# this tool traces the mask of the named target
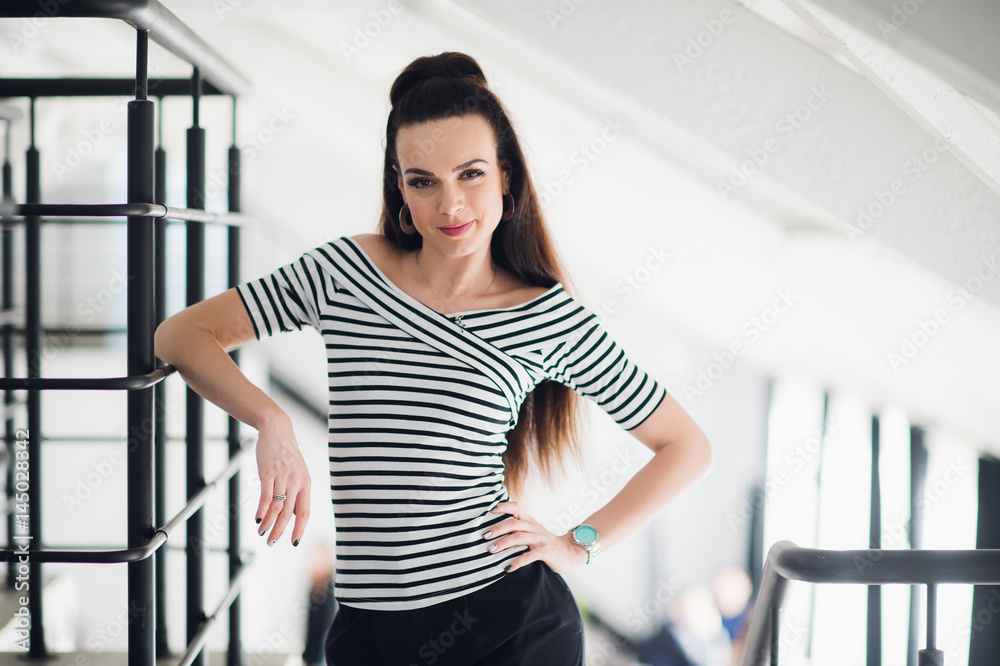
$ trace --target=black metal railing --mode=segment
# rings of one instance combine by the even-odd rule
[[[944,666],[944,653],[936,647],[937,585],[942,584],[1000,585],[1000,550],[914,550],[898,549],[830,550],[802,548],[789,541],[781,541],[772,546],[766,559],[762,580],[748,634],[742,666],[779,666],[780,610],[788,582],[794,580],[813,583],[856,584],[875,586],[890,584],[922,585],[926,587],[926,647],[918,652],[918,666]]]
[[[227,663],[232,666],[242,663],[239,595],[248,563],[240,549],[239,470],[252,448],[239,438],[239,423],[230,418],[226,437],[230,456],[226,467],[211,483],[205,480],[203,401],[188,388],[187,407],[187,504],[169,519],[166,513],[166,396],[163,382],[174,369],[157,363],[153,353],[153,331],[166,315],[166,221],[179,220],[186,224],[188,304],[204,297],[205,224],[228,225],[228,284],[235,287],[239,279],[240,226],[248,222],[240,211],[239,150],[236,145],[236,96],[248,88],[247,80],[156,0],[78,0],[51,4],[58,17],[119,18],[137,29],[135,80],[131,79],[0,79],[0,98],[29,98],[25,203],[15,204],[11,188],[9,123],[18,118],[16,108],[0,106],[0,118],[7,126],[3,172],[2,294],[0,321],[4,359],[3,391],[8,462],[15,460],[18,446],[25,446],[24,459],[30,462],[30,485],[26,493],[30,536],[13,521],[17,485],[9,463],[7,485],[8,548],[0,550],[0,560],[8,561],[8,582],[25,566],[31,579],[28,609],[31,613],[28,659],[49,658],[43,633],[42,564],[47,562],[126,563],[128,570],[128,606],[141,614],[128,622],[128,663],[150,666],[167,654],[165,544],[182,522],[187,525],[187,644],[180,665],[205,664],[204,648],[210,629],[228,611],[230,630]],[[102,549],[48,548],[43,542],[41,446],[44,442],[41,393],[50,390],[127,391],[127,548]],[[43,377],[41,363],[45,330],[41,321],[43,257],[40,231],[43,223],[115,223],[114,218],[125,218],[127,242],[126,376],[79,379]],[[39,151],[35,144],[35,101],[43,98],[134,94],[127,108],[127,202],[114,204],[42,204]],[[205,211],[205,143],[198,117],[202,95],[225,95],[233,97],[233,144],[229,149],[229,214]],[[194,122],[188,132],[187,209],[166,206],[166,154],[162,144],[162,112],[158,142],[154,122],[157,106],[149,97],[152,92],[161,100],[168,95],[191,95]],[[206,613],[204,595],[205,541],[202,509],[209,495],[229,482],[229,588],[211,615]],[[192,79],[148,79],[148,45],[150,38],[193,66]],[[23,314],[14,310],[12,233],[19,226],[24,228],[25,297]],[[0,6],[0,17],[32,17],[40,10],[36,0],[5,0]],[[15,339],[23,335],[28,375],[14,377]],[[26,408],[27,431],[15,429],[19,409]],[[115,333],[96,329],[89,334]]]

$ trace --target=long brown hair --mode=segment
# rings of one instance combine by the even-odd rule
[[[400,249],[414,250],[422,246],[420,234],[404,234],[396,222],[404,201],[398,185],[396,138],[399,129],[426,122],[476,114],[485,119],[492,129],[497,147],[497,163],[510,170],[510,190],[515,202],[515,211],[511,220],[501,220],[492,237],[491,254],[495,261],[528,284],[547,287],[560,283],[569,291],[568,277],[558,257],[543,217],[517,136],[504,106],[489,89],[481,68],[472,57],[455,51],[415,59],[396,78],[390,90],[391,110],[387,119],[383,183],[383,205],[378,231]],[[532,457],[551,484],[554,472],[570,453],[579,461],[581,457],[579,434],[582,400],[574,391],[563,384],[546,380],[537,385],[521,406],[516,427],[507,434],[508,446],[503,456],[507,489],[513,500],[523,490]]]

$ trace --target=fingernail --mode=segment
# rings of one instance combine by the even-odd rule
[[[293,546],[297,547],[299,544],[301,540],[302,539],[297,539],[293,541]]]
[[[491,534],[491,530],[489,530],[482,534],[483,538],[488,538]]]
[[[266,530],[262,529],[258,534],[260,535],[258,536],[263,536],[265,534]]]
[[[511,568],[512,565],[508,565],[504,568],[504,572],[509,572]]]
[[[497,543],[494,543],[489,546],[488,550],[491,551],[491,552],[496,550],[498,546]]]
[[[262,518],[256,518],[256,523],[259,524],[262,522]]]
[[[276,540],[271,540],[267,542],[269,547],[273,546],[276,542]]]

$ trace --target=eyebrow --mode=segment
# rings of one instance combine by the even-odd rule
[[[476,158],[453,168],[453,171],[458,171],[467,167],[477,162],[482,162],[487,163],[486,159]],[[434,176],[434,174],[430,171],[414,168],[409,168],[404,171],[404,175],[412,172],[417,174]]]

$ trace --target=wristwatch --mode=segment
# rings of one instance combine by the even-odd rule
[[[580,524],[571,531],[573,543],[583,546],[588,552],[588,559],[586,564],[590,564],[596,561],[600,553],[600,544],[597,530],[592,526],[588,524]]]

